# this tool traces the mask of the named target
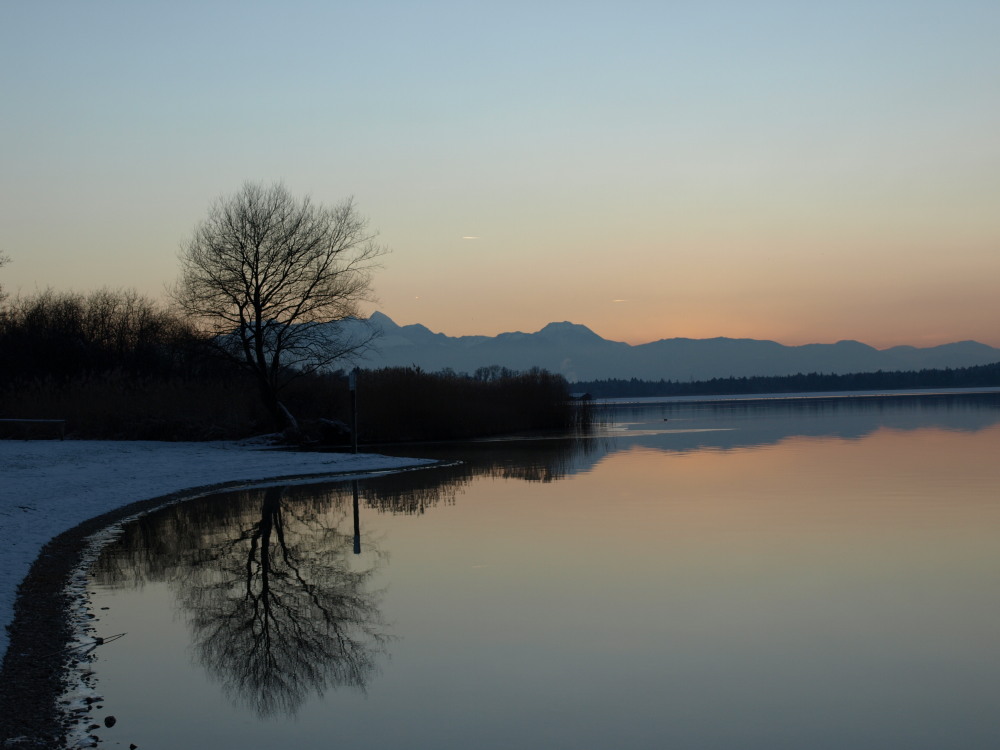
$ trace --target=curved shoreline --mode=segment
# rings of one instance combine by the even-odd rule
[[[119,523],[166,506],[216,492],[245,487],[259,487],[281,483],[311,483],[326,480],[335,481],[353,476],[392,473],[434,467],[437,462],[403,468],[364,469],[282,476],[246,481],[230,481],[194,487],[130,503],[87,520],[51,539],[42,549],[18,588],[13,620],[8,627],[9,641],[0,672],[0,747],[23,749],[77,748],[97,745],[79,726],[90,722],[89,704],[75,708],[59,703],[70,687],[70,676],[89,660],[72,643],[80,634],[74,623],[74,608],[79,607],[79,595],[72,590],[73,574],[88,563],[87,556],[95,536]],[[66,743],[70,735],[82,736],[83,742]],[[88,699],[97,707],[99,701]]]

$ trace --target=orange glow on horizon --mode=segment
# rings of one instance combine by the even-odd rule
[[[865,333],[861,326],[851,330],[841,330],[831,323],[829,329],[818,327],[807,333],[802,325],[791,325],[776,320],[772,325],[763,324],[751,325],[734,320],[708,319],[697,321],[688,320],[666,324],[654,321],[636,324],[628,321],[602,323],[556,316],[551,320],[524,322],[520,325],[498,325],[485,319],[480,323],[476,316],[469,316],[460,326],[449,322],[438,324],[430,317],[398,317],[390,311],[383,311],[399,325],[421,324],[434,331],[451,337],[470,336],[496,336],[503,333],[516,332],[535,333],[549,323],[566,321],[585,326],[602,338],[635,346],[666,339],[680,338],[698,340],[718,338],[763,340],[773,341],[786,346],[799,346],[811,344],[831,344],[845,340],[856,341],[880,350],[897,346],[932,347],[967,340],[975,340],[987,345],[1000,346],[1000,337],[972,333],[958,338],[940,330],[921,330],[908,335],[902,334],[892,335],[881,332]]]

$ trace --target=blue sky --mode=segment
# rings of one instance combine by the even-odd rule
[[[671,336],[748,336],[797,343],[855,338],[877,346],[975,339],[1000,346],[1000,3],[992,2],[747,2],[322,3],[8,2],[0,12],[0,143],[0,247],[14,261],[0,272],[7,290],[133,287],[157,297],[176,275],[176,252],[217,196],[235,191],[244,180],[282,181],[294,192],[331,204],[351,195],[392,251],[375,279],[376,306],[401,323],[420,322],[451,335],[537,329],[552,320],[573,320],[605,336],[635,343]]]

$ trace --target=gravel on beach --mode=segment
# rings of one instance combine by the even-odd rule
[[[76,632],[71,623],[71,608],[76,604],[68,589],[71,577],[81,564],[91,536],[112,525],[132,516],[181,499],[192,494],[224,488],[236,483],[225,483],[215,487],[177,493],[130,504],[87,521],[55,537],[43,549],[18,590],[14,619],[9,628],[10,641],[0,673],[0,747],[20,749],[81,747],[79,743],[67,744],[67,737],[87,715],[76,716],[60,707],[59,702],[68,687],[69,670],[82,658],[72,647]]]

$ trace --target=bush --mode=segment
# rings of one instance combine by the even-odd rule
[[[203,355],[205,341],[185,321],[132,290],[102,290],[86,295],[48,291],[29,297],[17,297],[0,315],[0,355],[4,364],[0,372],[0,383],[30,382],[41,378],[65,381],[107,372],[122,372],[132,376],[164,377],[190,370]]]
[[[102,290],[88,295],[48,291],[33,296],[16,298],[0,314],[0,417],[27,419],[66,419],[69,436],[114,439],[203,439],[244,436],[257,429],[262,419],[253,387],[230,366],[210,356],[208,343],[180,318],[133,291]]]
[[[575,425],[575,411],[568,397],[568,385],[563,377],[536,369],[523,373],[507,373],[500,377],[485,380],[447,372],[430,374],[415,368],[386,368],[360,372],[358,380],[359,439],[364,442],[465,439],[529,431],[569,429]]]

